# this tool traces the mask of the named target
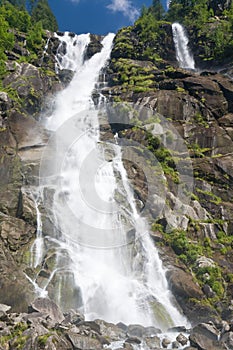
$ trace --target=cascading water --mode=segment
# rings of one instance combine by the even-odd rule
[[[195,64],[194,59],[188,47],[189,40],[182,25],[178,23],[173,23],[172,26],[173,38],[175,46],[176,52],[176,57],[180,67],[183,68],[195,70]]]
[[[99,121],[98,111],[94,107],[91,96],[100,72],[110,55],[114,35],[110,34],[104,38],[102,50],[87,61],[83,61],[86,46],[89,42],[89,34],[70,37],[67,32],[62,39],[66,44],[66,54],[58,57],[59,68],[74,69],[75,75],[69,86],[57,96],[53,115],[48,120],[47,127],[54,131],[53,144],[54,150],[51,150],[48,174],[56,176],[42,178],[42,186],[51,187],[53,194],[52,218],[55,227],[52,235],[46,239],[57,249],[56,265],[52,277],[59,275],[57,288],[58,292],[56,297],[58,301],[62,301],[62,284],[68,277],[69,289],[75,288],[79,291],[73,301],[72,307],[80,307],[88,320],[99,318],[112,322],[137,323],[149,326],[153,325],[165,329],[173,325],[186,324],[186,320],[172,303],[172,296],[168,288],[164,270],[156,248],[150,238],[145,220],[138,215],[134,198],[123,164],[121,146],[113,142],[107,146],[100,140]],[[133,235],[133,239],[129,239],[129,230]],[[106,160],[106,153],[112,156]],[[68,299],[68,288],[65,292]]]

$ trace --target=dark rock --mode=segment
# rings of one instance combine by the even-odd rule
[[[141,343],[141,339],[140,338],[135,336],[136,337],[131,336],[129,337],[125,340],[126,343],[135,344],[140,344]]]
[[[180,347],[180,343],[177,341],[173,341],[172,344],[172,349],[179,349]]]
[[[210,319],[211,315],[215,315],[215,313],[209,308],[203,305],[203,306],[192,304],[189,298],[194,298],[200,300],[204,298],[204,295],[199,285],[194,282],[192,276],[186,272],[180,269],[168,270],[167,274],[168,282],[171,289],[176,298],[177,301],[191,321],[196,323],[201,321],[199,320],[204,320],[206,321]]]
[[[206,324],[202,323],[193,328],[189,337],[191,346],[197,347],[198,349],[203,350],[223,350],[226,348],[223,344],[218,341],[218,337],[219,333],[215,326],[211,324]]]
[[[176,338],[177,341],[183,346],[187,344],[188,340],[188,339],[185,335],[184,336],[181,332]]]
[[[67,86],[70,83],[74,76],[74,72],[71,70],[66,69],[62,69],[61,71],[60,69],[58,74],[60,81],[65,85],[63,86]]]
[[[203,287],[203,291],[208,298],[212,298],[216,295],[213,291],[211,287],[207,284],[206,283]]]
[[[171,343],[171,341],[167,338],[163,338],[162,342],[162,346],[163,348],[167,348]]]
[[[93,55],[101,51],[101,50],[103,46],[101,42],[103,38],[102,36],[98,36],[98,35],[91,34],[90,37],[90,42],[87,47],[84,58],[84,60],[90,59]]]
[[[172,327],[168,329],[168,332],[186,332],[187,331],[186,327],[182,326],[174,326],[176,327]]]

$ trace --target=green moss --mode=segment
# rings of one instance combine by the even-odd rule
[[[180,93],[184,93],[185,91],[185,89],[181,87],[177,86],[176,91]]]
[[[51,338],[52,333],[48,333],[37,337],[38,345],[42,347],[44,347],[46,345],[47,341],[49,338],[50,336]]]
[[[222,199],[216,195],[209,191],[205,191],[201,189],[197,188],[196,189],[197,192],[202,194],[209,199],[210,202],[215,204],[218,205],[222,202]]]

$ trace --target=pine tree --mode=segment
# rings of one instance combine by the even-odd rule
[[[153,0],[151,10],[152,8],[152,12],[154,16],[157,20],[161,20],[163,17],[165,12],[163,7],[160,1],[161,0]]]
[[[36,23],[40,21],[41,21],[43,28],[52,31],[57,31],[58,29],[58,25],[55,17],[49,5],[47,0],[42,0],[32,1],[30,0],[30,1],[32,8],[31,15],[32,23]]]
[[[5,1],[7,0],[1,0],[0,3],[0,5],[4,5],[7,1],[8,2],[14,6],[19,7],[17,8],[25,9],[25,7],[26,1],[24,0],[11,0]]]

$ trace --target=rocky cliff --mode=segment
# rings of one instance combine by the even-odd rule
[[[232,216],[233,212],[232,197],[233,180],[232,175],[233,166],[232,159],[233,146],[232,137],[232,120],[233,83],[229,74],[219,74],[216,66],[216,72],[200,71],[193,72],[179,69],[175,60],[175,53],[169,24],[162,24],[154,47],[159,47],[160,58],[150,59],[151,53],[146,58],[145,48],[141,43],[140,33],[137,26],[123,29],[117,34],[108,70],[110,86],[104,92],[106,96],[110,94],[112,100],[117,102],[126,101],[134,106],[145,106],[162,120],[161,116],[171,123],[177,130],[187,146],[193,170],[194,187],[191,194],[187,193],[191,200],[187,206],[185,202],[178,203],[178,194],[179,180],[176,176],[180,171],[179,164],[182,160],[177,159],[177,154],[172,156],[171,136],[165,128],[153,138],[150,132],[158,122],[148,121],[139,113],[137,122],[129,119],[128,125],[133,124],[127,129],[124,124],[117,126],[119,137],[129,138],[142,143],[159,159],[165,173],[167,190],[166,205],[159,217],[152,212],[152,235],[161,247],[161,256],[169,265],[173,255],[173,268],[168,274],[170,286],[188,317],[194,320],[206,318],[206,309],[210,308],[215,315],[219,314],[226,318],[231,317],[232,273]],[[133,174],[131,164],[125,163],[128,173],[135,187],[135,194],[142,202],[146,203],[145,185],[140,174]],[[129,43],[136,43],[136,49],[129,48]],[[164,44],[167,50],[162,50]],[[178,205],[180,212],[176,211]],[[164,132],[167,136],[164,140]],[[172,252],[176,253],[176,259]]]
[[[170,287],[184,312],[193,323],[212,320],[221,328],[223,319],[230,332],[232,320],[233,256],[232,252],[233,232],[233,85],[231,75],[232,67],[230,63],[219,72],[219,63],[209,71],[193,72],[183,70],[177,67],[170,23],[162,23],[154,40],[148,42],[143,38],[140,24],[122,29],[116,36],[111,58],[105,73],[108,78],[109,86],[101,91],[112,103],[127,103],[127,113],[120,113],[116,125],[109,120],[103,134],[118,131],[119,140],[133,140],[140,143],[154,155],[162,167],[166,192],[164,209],[158,215],[152,204],[146,214],[151,224],[151,235],[160,250],[160,255],[168,269],[167,275]],[[13,312],[27,312],[28,305],[35,297],[34,287],[25,275],[37,275],[42,279],[49,271],[49,264],[44,263],[35,272],[30,265],[30,253],[37,231],[35,196],[33,189],[37,187],[40,158],[49,136],[40,120],[40,116],[48,114],[52,108],[52,97],[72,79],[72,72],[55,71],[55,55],[59,42],[51,33],[47,33],[49,41],[47,51],[41,51],[34,63],[25,62],[22,58],[29,55],[25,40],[20,33],[14,47],[7,55],[6,69],[0,94],[0,157],[1,161],[0,170],[0,250],[1,254],[0,275],[0,303],[11,305]],[[125,166],[134,188],[136,198],[143,209],[148,197],[147,180],[142,169],[125,160]],[[173,135],[162,125],[156,135],[151,131],[164,119],[177,130],[188,151],[185,157],[172,151]],[[178,196],[187,162],[192,165],[193,192],[187,193],[188,201]],[[93,36],[86,55],[87,60],[101,48],[100,37]],[[37,343],[41,342],[41,348],[56,335],[48,333],[49,326],[43,325],[46,329],[38,335]],[[133,121],[131,110],[139,110],[143,107],[152,112],[153,118],[149,120],[142,112],[135,115]],[[64,348],[71,348],[74,341],[63,337],[59,340]],[[194,348],[206,349],[201,345],[195,345],[198,337],[197,333],[193,342]],[[12,322],[13,329],[18,321],[7,321],[4,312],[2,322]],[[24,320],[31,325],[35,322],[24,315]],[[121,116],[129,119],[122,123]],[[26,328],[20,331],[20,336]]]

